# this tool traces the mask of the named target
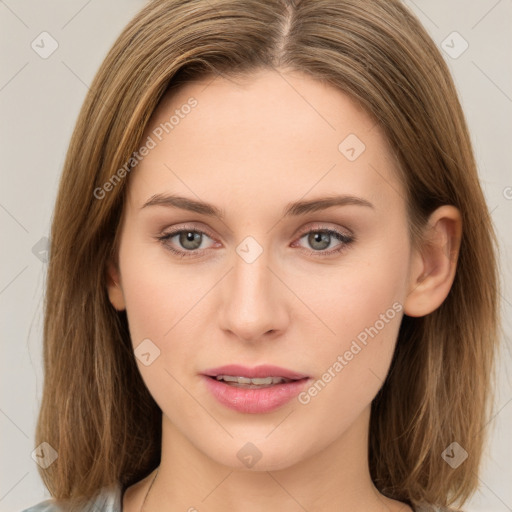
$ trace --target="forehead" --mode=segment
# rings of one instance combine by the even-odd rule
[[[151,139],[153,147],[137,166],[131,177],[130,196],[139,196],[138,204],[147,194],[176,191],[192,193],[216,203],[229,201],[234,195],[243,196],[246,201],[267,197],[279,198],[289,194],[291,201],[303,196],[329,192],[367,194],[369,199],[399,200],[403,198],[393,159],[386,138],[373,118],[350,97],[335,87],[298,72],[279,72],[266,70],[241,78],[209,77],[183,85],[163,97],[146,128],[141,145]]]

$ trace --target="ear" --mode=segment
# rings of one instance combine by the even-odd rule
[[[408,291],[404,306],[404,313],[413,317],[425,316],[439,307],[448,295],[454,280],[462,232],[462,219],[459,211],[455,206],[445,205],[435,210],[430,216],[419,247],[414,249],[410,267]]]
[[[109,299],[111,303],[116,310],[121,311],[126,308],[124,296],[120,282],[120,274],[119,269],[117,264],[110,260],[107,265],[107,288]]]

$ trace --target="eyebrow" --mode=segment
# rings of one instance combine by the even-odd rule
[[[299,216],[337,206],[353,205],[374,208],[374,205],[365,199],[356,196],[348,195],[338,195],[334,196],[326,197],[305,201],[299,201],[290,203],[286,205],[282,213],[283,217]],[[141,209],[152,206],[161,206],[177,208],[224,220],[225,216],[225,211],[209,203],[177,195],[173,195],[155,194],[145,202]]]

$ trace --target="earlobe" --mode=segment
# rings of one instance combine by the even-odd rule
[[[424,237],[419,248],[415,249],[410,267],[408,293],[404,306],[404,312],[409,316],[418,317],[427,315],[439,307],[448,295],[454,281],[462,232],[462,220],[459,210],[453,206],[445,205],[435,210],[431,215],[424,232]]]
[[[120,282],[120,275],[119,271],[117,267],[114,263],[110,261],[107,265],[107,270],[106,274],[107,282],[107,288],[109,299],[111,303],[116,310],[121,311],[126,308],[125,303],[124,296]]]

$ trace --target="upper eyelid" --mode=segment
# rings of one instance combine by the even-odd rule
[[[298,237],[301,238],[310,232],[315,231],[332,231],[348,237],[354,237],[352,231],[345,227],[336,227],[329,226],[325,223],[316,221],[313,225],[309,224],[305,227],[294,232],[294,240]],[[213,240],[215,240],[215,236],[206,228],[189,225],[186,222],[184,225],[171,228],[170,227],[167,233],[164,229],[161,236],[168,236],[171,238],[184,231],[189,231],[198,232],[206,235]]]
[[[173,236],[183,231],[189,231],[198,232],[206,235],[213,239],[214,237],[210,230],[206,228],[188,225],[187,223],[182,226],[167,228],[161,231],[163,236],[172,234]]]

